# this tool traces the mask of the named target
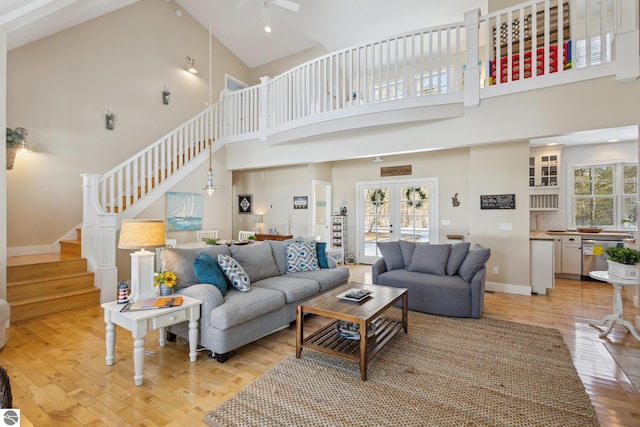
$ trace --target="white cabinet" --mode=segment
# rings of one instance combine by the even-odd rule
[[[331,217],[331,246],[333,251],[337,251],[341,252],[342,262],[347,253],[347,235],[346,231],[347,221],[347,217],[344,215],[335,215]]]
[[[582,271],[582,261],[581,240],[581,236],[577,235],[571,235],[569,236],[562,236],[562,274],[581,275]]]
[[[530,151],[529,166],[529,188],[549,188],[558,188],[560,184],[561,148],[550,149],[546,147],[543,149],[533,149]]]
[[[532,293],[541,294],[546,294],[546,288],[554,288],[554,241],[550,240],[530,240],[530,284]]]
[[[554,236],[554,273],[562,273],[562,236]]]
[[[529,196],[530,206],[530,210],[541,211],[553,211],[559,209],[559,202],[561,162],[561,148],[550,149],[545,147],[530,149],[529,166],[529,186],[530,192]]]

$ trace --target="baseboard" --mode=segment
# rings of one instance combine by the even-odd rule
[[[59,253],[59,244],[58,243],[51,245],[32,246],[18,247],[7,247],[7,256],[16,256],[35,255],[42,254]]]
[[[486,281],[485,286],[486,291],[500,292],[512,294],[523,295],[531,295],[531,287],[527,286],[511,284],[499,283]]]

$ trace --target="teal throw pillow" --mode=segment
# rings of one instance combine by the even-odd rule
[[[199,282],[213,285],[217,287],[223,296],[227,293],[227,281],[216,259],[210,254],[203,252],[194,261],[194,271]]]
[[[320,268],[329,268],[328,262],[327,260],[326,247],[327,243],[325,242],[316,242],[316,250],[317,254],[318,264]]]
[[[249,277],[240,264],[236,260],[229,256],[222,254],[218,254],[218,263],[222,271],[229,280],[233,287],[242,292],[250,292],[250,281]]]

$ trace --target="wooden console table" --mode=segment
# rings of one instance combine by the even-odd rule
[[[265,234],[255,234],[256,240],[258,241],[271,240],[278,241],[282,241],[290,239],[294,238],[293,237],[292,235],[283,235],[277,234],[279,235]]]

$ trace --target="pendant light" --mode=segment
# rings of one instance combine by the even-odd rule
[[[213,179],[212,164],[212,145],[215,139],[209,139],[209,167],[207,175],[207,183],[205,188],[204,188],[209,196],[213,195],[216,189]],[[212,42],[211,19],[211,7],[209,13],[209,77],[209,98],[207,103],[209,106],[212,98]]]
[[[210,155],[209,158],[209,167],[207,175],[207,184],[205,188],[204,188],[209,196],[211,196],[215,193],[216,188],[213,181],[212,162],[212,145],[213,141],[210,141],[209,146]]]

